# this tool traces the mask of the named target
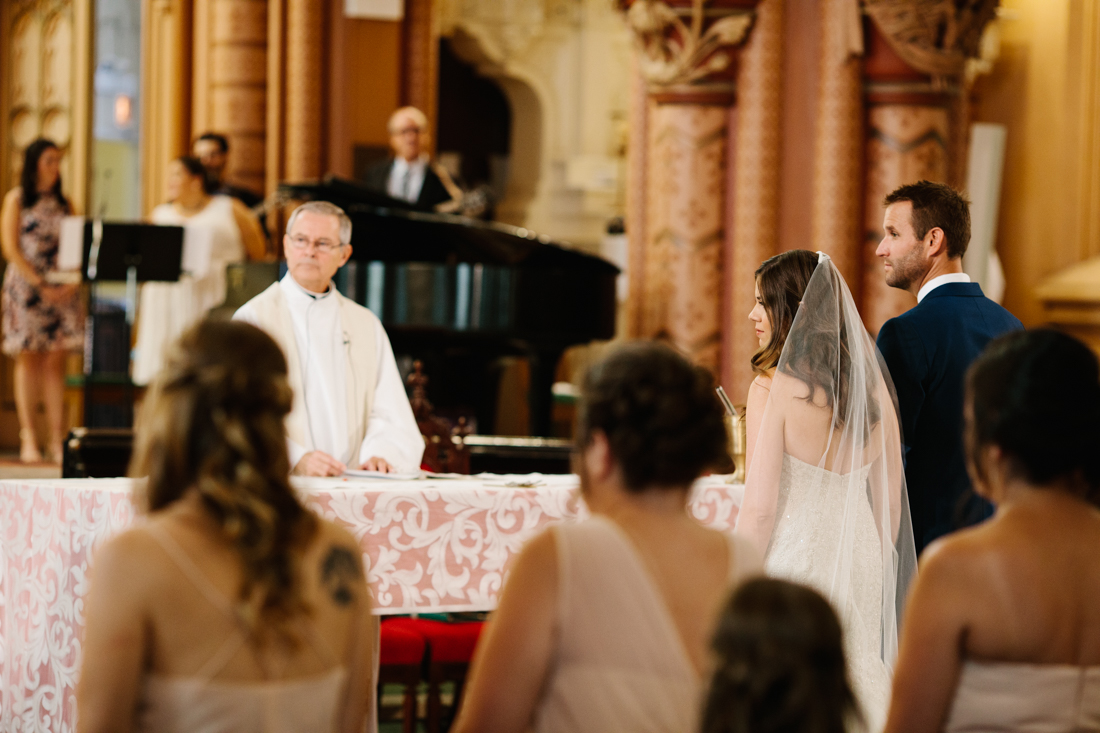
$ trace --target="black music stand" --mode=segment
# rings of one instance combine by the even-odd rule
[[[180,278],[184,233],[183,227],[124,222],[89,221],[84,222],[81,274],[84,281],[89,283],[89,305],[85,339],[84,372],[84,423],[87,428],[130,428],[133,424],[133,384],[130,377],[131,334],[137,310],[137,285],[145,281],[176,282]],[[96,297],[96,283],[126,282],[125,308],[121,311],[107,303],[100,303]]]

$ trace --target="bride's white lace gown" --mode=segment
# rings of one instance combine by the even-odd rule
[[[748,416],[752,454],[736,528],[764,554],[766,574],[813,587],[831,603],[841,622],[850,679],[869,731],[879,733],[885,724],[893,665],[897,656],[898,622],[910,581],[917,569],[902,459],[901,437],[891,381],[839,272],[826,255],[821,256],[803,293],[778,361],[769,379],[759,378],[750,394]]]
[[[810,586],[831,600],[841,619],[851,680],[870,731],[881,730],[885,722],[891,679],[882,657],[882,592],[883,586],[882,545],[866,492],[870,464],[859,469],[860,476],[855,480],[851,474],[839,474],[804,462],[784,453],[776,510],[776,522],[765,562],[765,574]],[[837,551],[843,551],[850,541],[851,563],[838,562]],[[840,568],[849,568],[850,578],[837,577]]]

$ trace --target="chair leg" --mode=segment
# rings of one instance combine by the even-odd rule
[[[441,711],[440,676],[438,673],[438,668],[434,664],[430,667],[428,683],[427,710],[426,729],[427,733],[441,733]]]
[[[419,674],[411,675],[406,681],[404,693],[403,710],[403,733],[416,733],[417,713],[417,691],[419,680]]]

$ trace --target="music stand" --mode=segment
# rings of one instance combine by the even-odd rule
[[[79,278],[89,284],[88,317],[86,328],[84,363],[84,402],[85,426],[91,428],[124,428],[133,426],[133,384],[130,378],[131,332],[137,312],[137,284],[145,282],[175,282],[179,280],[184,246],[184,227],[139,223],[86,220],[81,228]],[[101,282],[126,282],[125,312],[96,301],[96,285]],[[70,234],[69,242],[62,242],[58,268],[63,270],[62,260],[71,265],[76,256]],[[115,397],[108,400],[96,399],[101,388],[105,395]]]

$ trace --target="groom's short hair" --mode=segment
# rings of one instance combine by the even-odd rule
[[[957,259],[965,255],[971,236],[970,203],[960,192],[945,184],[922,180],[915,183],[900,186],[884,198],[884,206],[907,201],[912,205],[911,222],[917,239],[923,239],[932,228],[939,227],[945,235],[948,259]]]

